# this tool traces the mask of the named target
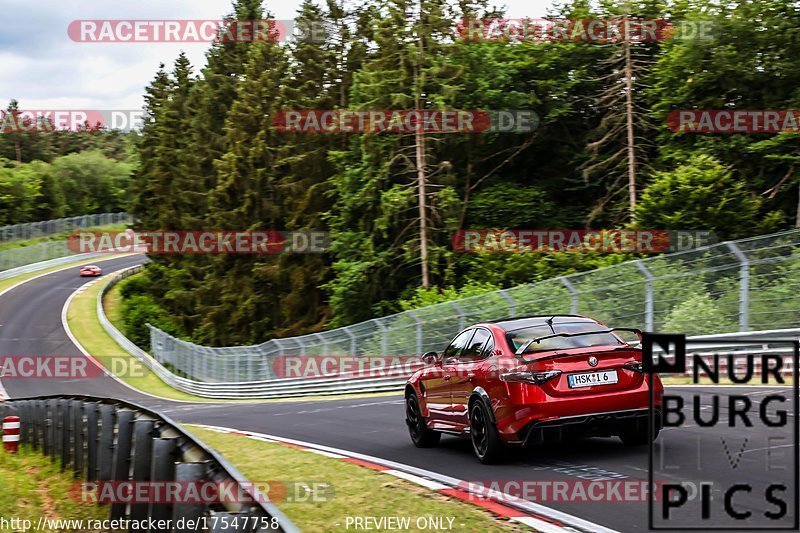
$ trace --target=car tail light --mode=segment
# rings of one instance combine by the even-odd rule
[[[623,368],[634,371],[640,373],[644,373],[643,365],[641,362],[635,361],[624,363]]]
[[[513,372],[501,374],[500,377],[501,381],[510,382],[525,383],[539,385],[553,379],[562,374],[562,370],[548,370],[550,371],[534,372]]]

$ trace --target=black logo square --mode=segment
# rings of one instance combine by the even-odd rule
[[[650,373],[686,373],[686,338],[685,334],[660,334],[643,332],[642,336],[643,364],[644,371]],[[654,363],[653,350],[654,345],[658,346],[661,350],[657,357],[658,361]],[[668,354],[674,354],[674,361],[671,361],[664,356]]]

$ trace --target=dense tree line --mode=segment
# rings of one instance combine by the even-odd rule
[[[88,214],[125,211],[130,201],[130,177],[135,166],[136,155],[128,134],[87,126],[78,130],[53,132],[39,131],[20,132],[11,130],[0,132],[0,226]],[[4,112],[13,113],[20,109],[17,101],[12,100]]]
[[[706,135],[673,133],[666,125],[667,114],[674,109],[794,109],[797,105],[800,49],[793,30],[800,22],[800,10],[783,0],[749,0],[728,4],[707,0],[569,2],[551,10],[554,18],[628,17],[713,22],[711,39],[672,38],[662,42],[551,42],[459,39],[457,21],[503,15],[484,2],[464,0],[365,0],[355,3],[304,1],[296,19],[299,28],[325,26],[325,40],[316,32],[302,32],[291,42],[214,43],[203,69],[195,73],[184,54],[168,70],[163,64],[146,91],[146,122],[137,145],[141,164],[135,176],[133,211],[143,229],[320,229],[332,232],[333,250],[326,255],[230,256],[156,256],[136,288],[148,309],[133,310],[146,321],[148,313],[172,331],[208,344],[248,343],[355,322],[417,305],[618,262],[621,256],[514,254],[459,254],[451,248],[452,233],[467,228],[593,228],[616,227],[712,229],[725,239],[767,232],[797,224],[800,146],[796,134]],[[530,133],[438,134],[284,134],[271,121],[281,109],[532,109],[539,115],[539,127]],[[237,0],[231,18],[270,18],[259,0]]]

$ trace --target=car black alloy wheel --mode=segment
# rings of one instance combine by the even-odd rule
[[[421,413],[418,399],[415,394],[409,394],[406,399],[406,422],[408,426],[410,436],[414,444],[419,447],[426,447],[435,446],[440,441],[441,433],[428,429],[424,418]]]
[[[488,446],[488,437],[485,417],[482,409],[477,408],[474,409],[470,428],[473,446],[476,453],[479,457],[485,456]]]
[[[488,413],[481,401],[475,402],[470,411],[470,436],[475,454],[480,461],[485,464],[491,464],[496,462],[502,451],[503,445],[496,428],[489,417]]]

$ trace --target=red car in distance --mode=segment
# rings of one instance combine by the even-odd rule
[[[598,321],[577,314],[523,317],[476,324],[461,331],[448,345],[441,356],[429,351],[423,357],[424,366],[412,375],[405,387],[406,421],[412,441],[418,448],[437,445],[442,433],[470,436],[477,459],[486,464],[496,462],[506,445],[529,446],[574,437],[619,436],[625,445],[644,445],[655,439],[661,426],[660,409],[663,386],[657,375],[650,376],[642,370],[642,350],[623,340],[622,332],[640,334],[638,330],[623,328],[610,329]],[[649,394],[651,386],[654,390],[654,419],[651,432],[649,420]]]
[[[85,265],[80,270],[80,277],[93,277],[102,275],[102,270],[99,266],[93,265]]]

